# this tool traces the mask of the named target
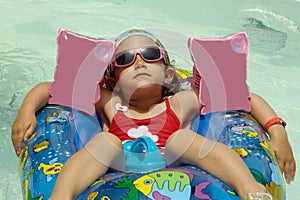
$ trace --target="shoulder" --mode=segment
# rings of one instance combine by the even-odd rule
[[[107,89],[103,88],[101,88],[100,93],[100,99],[95,105],[98,116],[101,118],[102,126],[102,127],[104,131],[108,131],[108,128],[112,119],[114,111],[113,106],[113,102],[116,101],[117,96],[111,91]]]
[[[177,93],[171,97],[171,98],[173,102],[176,101],[181,105],[192,104],[194,106],[200,107],[199,106],[199,102],[198,97],[195,92],[194,92],[191,90],[187,91],[182,91]]]
[[[105,116],[110,120],[116,111],[115,108],[115,106],[117,103],[121,103],[121,98],[115,93],[110,90],[103,88],[101,88],[100,99],[95,105],[96,107],[97,112],[99,115],[101,114]]]
[[[192,120],[195,117],[199,114],[200,110],[200,104],[198,98],[198,97],[195,92],[191,91],[182,91],[180,92],[179,92],[169,98],[170,104],[172,109],[181,121],[183,125],[188,121]]]

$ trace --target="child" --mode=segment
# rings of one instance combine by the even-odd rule
[[[101,88],[101,100],[96,104],[97,113],[101,116],[103,127],[103,133],[97,135],[81,150],[68,160],[57,180],[51,199],[72,199],[78,195],[91,183],[106,172],[109,167],[124,170],[124,161],[121,142],[130,139],[134,139],[136,135],[129,133],[130,128],[149,127],[148,135],[153,138],[159,148],[163,153],[168,164],[178,161],[196,165],[211,173],[233,187],[240,197],[259,192],[265,192],[265,188],[255,181],[247,167],[235,153],[224,145],[210,141],[189,130],[189,126],[194,117],[198,115],[201,108],[196,94],[191,91],[179,92],[168,98],[164,94],[168,92],[175,76],[174,68],[170,67],[167,55],[162,46],[146,33],[134,31],[117,42],[116,56],[112,63],[111,76],[107,80],[107,86],[114,89],[114,92]],[[34,114],[36,110],[46,103],[49,97],[48,89],[50,82],[38,86],[27,95],[21,107],[13,129],[13,140],[16,148],[18,148],[18,132],[27,139],[34,128],[35,120]],[[269,107],[255,95],[251,101],[253,114],[260,122],[265,122],[276,114],[270,112],[261,116],[257,116],[262,107],[269,111]],[[22,124],[20,120],[29,120],[26,133],[17,131],[17,125]],[[84,169],[90,173],[86,174],[79,173]],[[276,124],[271,129],[280,129]],[[288,153],[294,160],[290,148]],[[23,118],[29,112],[29,118]],[[31,101],[36,97],[38,101]],[[257,104],[252,103],[257,100]],[[293,173],[289,176],[293,178]]]

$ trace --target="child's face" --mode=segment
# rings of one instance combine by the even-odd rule
[[[170,77],[169,75],[169,71],[173,71],[173,69],[167,68],[165,65],[163,57],[157,60],[149,62],[145,61],[141,56],[139,51],[137,51],[134,61],[124,67],[114,67],[114,76],[117,84],[116,85],[122,92],[131,93],[136,92],[137,89],[146,89],[161,90],[162,87]],[[129,37],[122,41],[116,50],[115,55],[126,50],[138,50],[142,48],[151,46],[158,47],[156,43],[152,40],[145,36],[138,35],[134,35]]]

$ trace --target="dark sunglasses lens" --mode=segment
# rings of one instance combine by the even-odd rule
[[[160,58],[160,49],[156,47],[148,47],[141,50],[141,52],[143,57],[148,60],[156,60]]]
[[[116,59],[115,59],[117,64],[120,65],[126,65],[130,63],[134,60],[134,52],[128,51],[123,51],[125,52],[121,52],[121,53],[116,55]]]

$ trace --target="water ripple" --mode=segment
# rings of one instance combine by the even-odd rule
[[[48,65],[49,61],[43,58],[43,56],[38,52],[31,49],[16,46],[12,44],[4,43],[0,43],[0,86],[1,90],[0,99],[1,103],[5,106],[12,107],[19,106],[22,99],[24,95],[28,92],[31,87],[37,83],[48,79],[49,75],[45,69],[49,69]]]
[[[264,25],[262,21],[258,20],[255,18],[248,18],[249,23],[244,25],[243,26],[247,32],[248,35],[252,45],[256,47],[265,48],[271,50],[279,50],[285,47],[286,46],[287,34],[283,32],[276,30],[265,25]]]
[[[287,17],[276,13],[265,9],[255,8],[251,9],[245,9],[241,11],[244,12],[254,13],[258,19],[259,16],[259,19],[263,20],[267,23],[274,24],[274,22],[277,22],[281,24],[281,25],[285,25],[289,30],[297,34],[300,34],[300,28],[294,20],[290,19]]]

